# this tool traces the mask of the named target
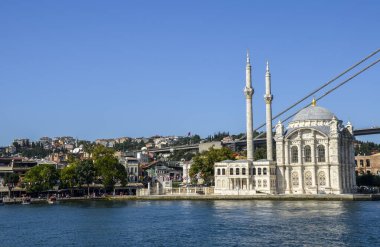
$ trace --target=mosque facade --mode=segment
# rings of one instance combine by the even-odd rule
[[[271,77],[268,63],[266,71],[266,93],[264,97],[266,108],[267,150],[267,158],[260,160],[253,161],[254,148],[253,143],[253,120],[252,99],[254,92],[251,81],[251,69],[250,60],[247,53],[246,78],[246,85],[244,92],[246,100],[247,160],[227,160],[215,163],[214,167],[215,183],[214,193],[220,195],[244,195],[267,194],[336,194],[351,193],[356,185],[355,178],[355,166],[353,126],[349,123],[345,125],[330,111],[317,105],[315,100],[307,107],[298,112],[286,127],[280,122],[275,127],[275,137],[272,136],[272,110]],[[275,145],[276,159],[273,159],[273,149]],[[274,138],[275,144],[271,143]]]

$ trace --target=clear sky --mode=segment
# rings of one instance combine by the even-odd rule
[[[272,110],[276,113],[380,47],[380,1],[375,0],[353,1],[300,1],[224,1],[220,0],[210,1],[93,1],[28,1],[1,0],[0,5],[0,81],[1,91],[0,104],[0,145],[9,145],[13,139],[26,137],[34,140],[46,135],[50,137],[68,135],[83,139],[110,138],[124,136],[185,135],[189,132],[206,136],[218,131],[245,132],[245,100],[243,94],[245,82],[245,52],[249,48],[253,67],[254,103],[254,122],[256,126],[265,120],[263,93],[266,59],[270,62],[274,98]],[[345,122],[351,121],[355,128],[380,126],[380,63],[323,100],[317,104],[327,108]],[[380,141],[380,136],[372,136],[371,140]]]

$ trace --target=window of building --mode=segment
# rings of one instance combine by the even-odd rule
[[[256,168],[253,168],[253,175],[256,175]]]
[[[325,186],[326,184],[326,178],[325,173],[326,172],[322,171],[318,173],[318,182],[320,183],[317,183],[321,186]]]
[[[263,168],[263,175],[267,175],[267,168]]]
[[[312,175],[310,171],[306,171],[305,174],[305,185],[308,187],[312,186]]]
[[[236,175],[239,175],[240,173],[240,172],[239,168],[236,168]]]
[[[362,160],[360,160],[360,167],[364,167],[364,161]]]
[[[265,178],[263,181],[263,187],[266,188],[267,186],[267,180]]]
[[[258,168],[258,175],[261,175],[261,168]]]
[[[246,175],[246,168],[242,168],[242,175]]]
[[[297,172],[293,172],[291,176],[292,182],[292,186],[294,187],[298,187],[299,185],[299,177]]]
[[[225,175],[225,169],[223,167],[222,171],[222,175]]]
[[[319,145],[317,148],[318,158],[318,162],[325,162],[325,147],[323,145]]]
[[[217,175],[220,175],[220,171],[221,172],[219,168],[217,170]]]
[[[370,160],[368,159],[366,159],[366,167],[370,167]]]
[[[261,180],[258,180],[258,187],[261,187]]]
[[[230,168],[230,175],[233,175],[233,168]]]
[[[311,149],[309,145],[308,145],[304,147],[304,152],[305,162],[311,162]]]
[[[295,146],[294,145],[291,149],[291,163],[298,163],[298,148]]]

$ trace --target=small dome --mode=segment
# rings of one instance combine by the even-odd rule
[[[303,109],[296,114],[292,121],[293,122],[297,121],[314,120],[332,120],[332,119],[334,116],[334,114],[328,110],[322,107],[312,105],[308,107],[304,109]]]

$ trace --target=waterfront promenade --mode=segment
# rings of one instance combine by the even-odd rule
[[[143,200],[147,201],[168,200],[166,201],[175,200],[181,200],[185,201],[194,200],[203,201],[232,200],[230,201],[239,200],[251,200],[253,201],[258,200],[281,201],[380,201],[380,194],[352,194],[332,195],[328,194],[316,195],[252,195],[246,196],[242,195],[238,196],[230,195],[217,195],[177,194],[167,195],[155,195],[133,196],[126,196],[128,195],[120,196],[92,197],[82,197],[60,198],[59,197],[58,202],[78,202],[82,201],[117,200]],[[18,204],[22,203],[22,198],[3,198],[3,202],[6,204]],[[35,204],[47,203],[47,198],[32,198],[30,203]]]

